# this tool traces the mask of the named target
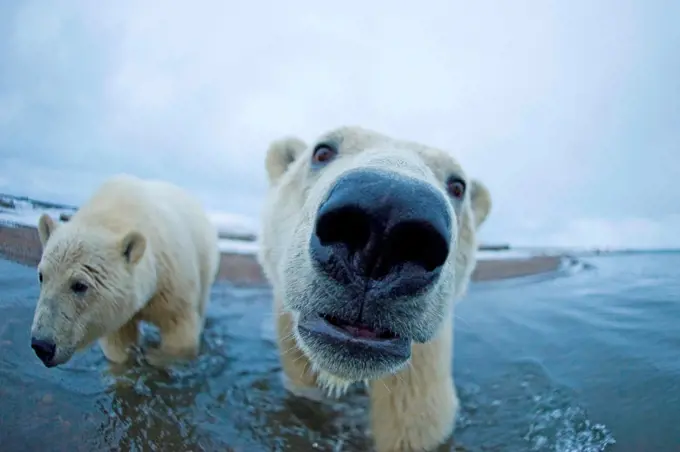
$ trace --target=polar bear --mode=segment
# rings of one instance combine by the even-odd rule
[[[450,441],[458,405],[452,374],[453,301],[464,294],[476,261],[476,230],[486,219],[492,206],[489,192],[481,182],[469,178],[456,160],[444,151],[416,143],[396,139],[359,127],[342,127],[324,134],[310,146],[294,136],[272,142],[264,162],[270,185],[262,216],[261,248],[257,257],[273,288],[278,343],[287,389],[295,394],[313,396],[315,388],[325,389],[328,395],[340,395],[354,382],[367,382],[370,391],[372,435],[378,451],[427,451]]]
[[[219,263],[218,232],[199,202],[181,188],[164,181],[146,180],[121,173],[106,180],[93,195],[72,217],[68,223],[59,224],[46,213],[38,221],[38,231],[43,250],[38,267],[40,291],[31,331],[31,347],[45,366],[52,367],[66,363],[78,351],[98,340],[107,359],[115,364],[127,362],[130,347],[138,343],[138,322],[145,321],[157,325],[161,335],[161,346],[148,349],[146,355],[149,364],[163,366],[178,360],[191,360],[197,355],[211,288],[217,273]]]

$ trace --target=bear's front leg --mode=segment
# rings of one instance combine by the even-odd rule
[[[161,339],[160,347],[147,349],[145,355],[147,362],[153,366],[158,367],[165,367],[177,361],[189,361],[194,359],[198,356],[200,345],[200,337],[202,332],[203,320],[196,310],[191,309],[180,315],[175,315],[168,318],[161,319],[154,322],[159,327]]]
[[[431,342],[424,344],[415,344],[412,349],[412,359],[408,366],[399,373],[371,383],[371,417],[373,438],[378,452],[424,452],[437,451],[442,445],[450,450],[458,405],[458,401],[453,381],[451,364],[452,334],[450,325],[447,321],[442,332]]]
[[[99,340],[100,346],[106,358],[110,361],[117,364],[123,364],[129,359],[130,348],[137,344],[139,335],[138,324],[137,319],[132,319],[118,330],[110,334],[103,337]]]

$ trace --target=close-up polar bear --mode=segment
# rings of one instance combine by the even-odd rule
[[[483,184],[468,177],[455,159],[446,152],[417,143],[400,140],[358,127],[346,127],[328,132],[310,145],[293,136],[273,142],[268,151],[265,164],[270,185],[263,216],[259,261],[273,287],[278,343],[287,389],[297,395],[310,395],[317,386],[336,396],[341,394],[354,382],[368,382],[371,402],[371,429],[377,451],[429,451],[448,441],[453,431],[458,404],[452,373],[453,304],[464,293],[476,263],[476,230],[485,220],[491,208],[490,194]]]
[[[153,365],[163,366],[177,360],[193,359],[198,353],[212,286],[219,267],[218,232],[198,199],[181,188],[165,181],[140,179],[134,176],[122,174],[107,179],[67,223],[59,224],[46,213],[40,217],[38,229],[43,251],[38,267],[40,293],[31,330],[31,345],[36,355],[47,368],[67,363],[76,352],[86,348],[98,339],[106,359],[119,364],[127,361],[131,350],[138,342],[139,322],[145,321],[155,325],[160,329],[161,347],[146,350],[147,361]]]

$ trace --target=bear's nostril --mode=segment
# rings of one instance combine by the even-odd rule
[[[54,358],[56,350],[56,346],[53,342],[45,340],[33,338],[31,340],[31,347],[34,351],[37,356],[43,363],[47,364]]]
[[[350,205],[328,211],[319,216],[316,226],[315,231],[321,245],[326,246],[334,244],[341,244],[347,247],[349,252],[355,252],[364,248],[370,239],[371,231],[370,218],[369,214],[357,206]]]
[[[443,236],[441,232],[430,223],[426,221],[406,221],[397,224],[387,232],[385,240],[384,253],[376,270],[376,277],[384,276],[390,273],[394,268],[407,263],[415,264],[421,267],[427,272],[433,272],[445,263],[449,253],[449,239]]]

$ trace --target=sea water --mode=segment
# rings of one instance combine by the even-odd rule
[[[456,451],[680,451],[680,253],[655,253],[587,258],[593,269],[574,272],[567,270],[531,278],[472,284],[467,297],[456,305],[454,371],[461,407],[456,433]],[[113,372],[96,346],[59,368],[46,369],[30,349],[30,325],[39,290],[34,269],[0,260],[0,451],[78,451],[119,450],[248,451],[369,450],[366,394],[358,389],[337,403],[324,404],[292,398],[282,387],[270,311],[271,293],[267,287],[237,288],[225,283],[215,284],[200,358],[192,366],[176,367],[165,373],[141,364]],[[154,329],[145,330],[146,341],[157,340]]]

